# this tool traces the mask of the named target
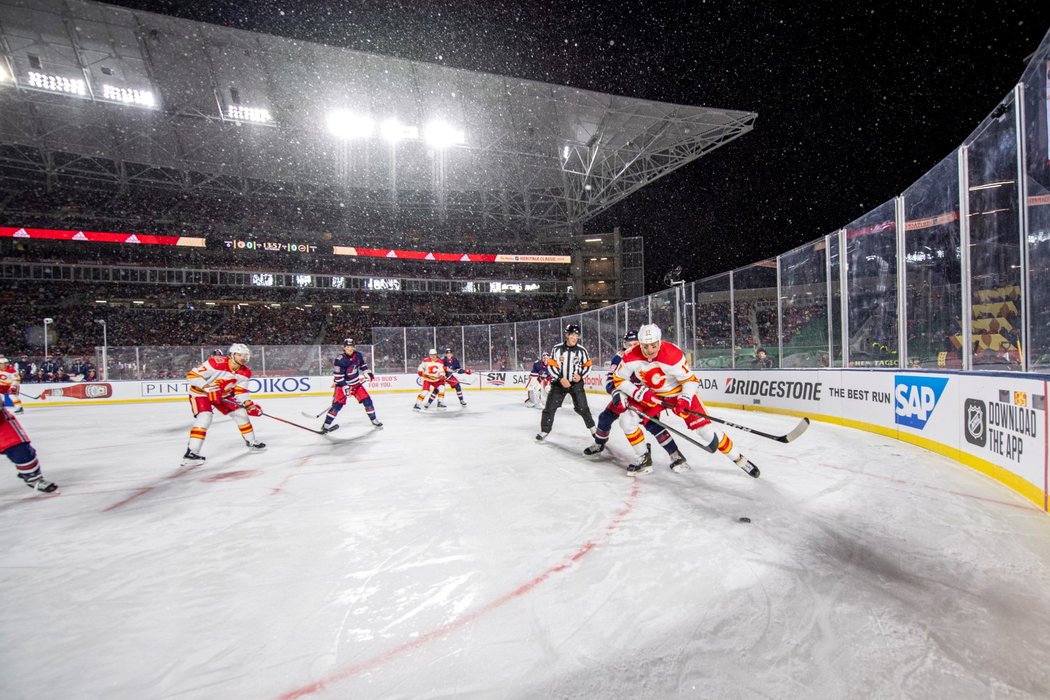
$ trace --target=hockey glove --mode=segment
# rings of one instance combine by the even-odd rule
[[[674,410],[680,415],[684,417],[696,412],[692,406],[692,399],[684,396],[678,396]]]
[[[374,382],[375,376],[373,372],[369,371],[367,374],[369,383],[370,382]]]
[[[246,400],[241,405],[246,411],[249,416],[254,417],[258,417],[262,415],[263,411],[260,405],[251,400]]]
[[[12,384],[6,393],[12,396],[18,395],[20,391],[20,386],[17,384]]]
[[[647,387],[643,386],[639,386],[633,390],[631,395],[634,400],[640,403],[650,405],[660,405],[661,402],[658,396]]]
[[[617,390],[612,393],[611,397],[611,401],[613,405],[613,410],[618,413],[622,412],[628,408],[629,404],[628,396],[624,392]]]
[[[473,370],[471,369],[467,369],[463,371],[468,375],[473,373]]]

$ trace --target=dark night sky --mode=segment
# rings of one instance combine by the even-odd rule
[[[760,113],[753,132],[641,190],[591,223],[589,231],[620,225],[624,234],[645,236],[649,292],[662,287],[658,280],[672,263],[683,264],[685,280],[693,280],[781,253],[842,226],[899,193],[958,146],[1013,87],[1050,25],[1050,1],[1034,0],[895,3],[892,9],[877,3],[835,2],[798,3],[689,1],[539,3],[520,0],[278,0],[191,2],[176,0],[118,0],[113,4],[375,53],[661,101],[755,111]]]

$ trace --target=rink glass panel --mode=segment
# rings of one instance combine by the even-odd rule
[[[540,341],[543,350],[549,352],[556,345],[564,341],[564,327],[559,318],[540,320],[540,330],[541,334]]]
[[[414,371],[419,359],[414,359],[411,363],[411,367],[408,366],[405,349],[405,329],[400,327],[386,328],[372,327],[373,348],[375,360],[374,371],[378,373],[405,373]]]
[[[1016,370],[1021,368],[1016,360],[1024,319],[1024,310],[1020,293],[1019,210],[1017,179],[1017,155],[1014,104],[1012,95],[1000,105],[1007,110],[1001,118],[988,118],[978,127],[968,144],[969,224],[973,342],[970,350],[973,370]]]
[[[682,294],[676,288],[672,288],[650,295],[650,322],[661,328],[663,338],[685,349],[681,340],[678,328],[678,310],[677,299]]]
[[[530,369],[535,361],[541,357],[542,352],[549,351],[549,348],[541,348],[539,339],[540,335],[538,321],[525,321],[515,323],[515,330],[519,365]]]
[[[598,313],[601,329],[596,352],[603,362],[609,360],[621,348],[622,336],[626,331],[620,320],[625,308],[625,304],[617,304],[599,309]]]
[[[846,226],[846,236],[849,354],[849,366],[854,367],[898,367],[896,224],[894,200],[890,200]]]
[[[821,238],[784,254],[779,259],[781,282],[781,332],[782,354],[780,366],[784,368],[815,367],[828,367],[828,309],[826,239]]]
[[[596,368],[601,366],[607,360],[600,352],[601,343],[600,316],[598,310],[581,313],[581,319],[582,339],[581,339],[591,356]]]
[[[516,361],[514,327],[513,323],[491,325],[491,369],[497,369],[514,370],[531,369],[531,365],[524,367]]]
[[[464,353],[460,360],[464,367],[469,367],[477,371],[488,371],[493,369],[490,341],[490,325],[472,325],[464,327]]]
[[[830,366],[840,368],[843,364],[843,350],[842,335],[843,337],[841,266],[841,254],[840,247],[842,240],[842,231],[827,235],[826,239],[828,248],[829,268],[829,279],[831,294],[829,309],[829,334],[832,351]]]
[[[694,344],[695,350],[693,365],[697,368],[726,368],[732,366],[732,350],[730,273],[720,275],[702,280],[694,284],[694,325],[695,331]]]
[[[735,327],[735,368],[749,368],[756,355],[757,349],[762,347],[773,361],[774,367],[778,366],[777,327],[776,260],[765,260],[733,272],[733,308]]]
[[[906,319],[908,367],[929,369],[946,368],[960,369],[962,365],[961,281],[958,157],[957,151],[945,159],[904,192],[905,236]]]
[[[649,306],[649,297],[640,297],[626,302],[627,315],[626,322],[627,328],[631,328],[636,330],[642,325],[650,323]]]
[[[1028,356],[1028,368],[1045,372],[1050,366],[1050,271],[1050,137],[1050,126],[1050,43],[1040,48],[1030,63],[1022,80],[1025,87],[1026,174],[1028,230],[1027,242],[1028,262],[1029,327],[1030,333]]]
[[[436,348],[443,358],[445,348],[451,348],[455,357],[459,358],[462,364],[463,358],[463,326],[439,326],[435,329],[437,341]]]
[[[407,349],[408,371],[414,372],[423,358],[427,356],[429,349],[434,349],[440,351],[436,346],[435,331],[434,327],[413,327],[405,329],[405,340]]]

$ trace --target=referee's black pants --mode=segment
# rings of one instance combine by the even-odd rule
[[[582,417],[588,429],[594,428],[595,424],[586,398],[584,382],[582,380],[570,384],[569,388],[564,388],[558,380],[551,383],[545,406],[541,418],[541,432],[548,433],[552,430],[555,413],[562,405],[567,394],[572,398],[574,410]]]

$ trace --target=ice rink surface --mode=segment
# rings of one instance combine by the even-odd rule
[[[203,449],[205,465],[189,470],[179,467],[192,417],[187,403],[29,409],[21,419],[42,459],[45,476],[61,484],[57,496],[34,495],[17,480],[12,464],[0,484],[0,534],[3,544],[0,614],[0,698],[16,698],[675,698],[1010,698],[1050,696],[1050,517],[1005,487],[948,459],[888,438],[816,422],[796,443],[786,445],[729,430],[764,475],[753,481],[725,458],[683,445],[694,471],[675,475],[658,447],[655,472],[635,480],[624,474],[631,452],[621,431],[614,427],[610,450],[597,459],[581,456],[590,439],[578,415],[563,407],[547,444],[535,443],[540,413],[521,405],[522,392],[469,392],[469,408],[415,416],[410,393],[375,396],[383,430],[374,430],[354,401],[340,415],[341,430],[324,438],[263,417],[253,421],[268,451],[248,455],[232,421],[217,416]],[[325,409],[325,398],[261,400],[267,413],[318,426],[299,412]],[[794,426],[796,418],[715,409],[715,414],[776,433]],[[605,402],[592,396],[595,417]]]

